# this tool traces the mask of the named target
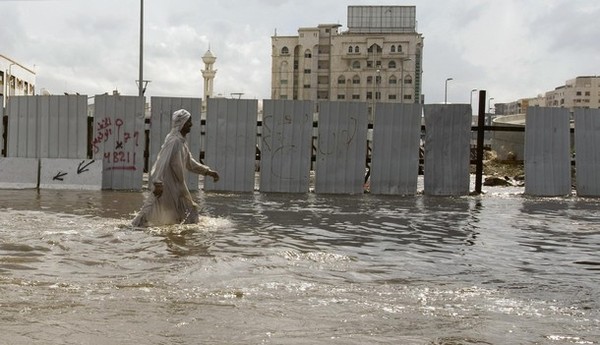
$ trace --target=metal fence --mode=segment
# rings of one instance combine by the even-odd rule
[[[191,150],[196,157],[220,172],[221,180],[215,183],[208,178],[202,187],[208,191],[249,192],[257,189],[263,192],[305,193],[314,188],[315,193],[359,194],[364,192],[366,182],[373,194],[410,195],[416,194],[421,150],[424,146],[424,193],[428,195],[464,195],[470,193],[470,149],[473,131],[470,105],[376,104],[374,122],[369,124],[366,102],[355,102],[263,100],[263,114],[258,114],[258,100],[210,99],[204,117],[200,98],[151,97],[151,116],[145,117],[145,99],[135,96],[101,95],[94,98],[94,117],[88,127],[87,96],[25,96],[11,97],[3,119],[3,135],[6,139],[5,158],[0,158],[0,187],[20,186],[15,180],[20,168],[13,168],[19,159],[35,159],[22,164],[33,167],[36,159],[72,159],[64,163],[72,175],[92,169],[101,169],[101,189],[138,190],[143,188],[144,167],[150,168],[169,128],[172,111],[184,108],[192,113],[194,125],[187,139]],[[569,139],[570,113],[564,109],[533,108],[528,116],[526,126],[525,193],[529,195],[567,195],[571,193],[571,144]],[[574,124],[581,124],[575,135],[577,191],[581,195],[600,196],[600,181],[595,174],[600,160],[594,149],[600,142],[599,110],[576,111]],[[49,177],[62,177],[60,164],[44,161],[59,172],[46,172]],[[193,190],[198,188],[198,178],[190,173],[187,183]]]

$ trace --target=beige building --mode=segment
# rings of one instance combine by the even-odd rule
[[[562,107],[571,109],[578,108],[600,108],[600,76],[580,76],[573,79],[569,80],[563,85],[555,88],[555,90],[546,92],[545,97],[546,102],[544,103],[549,107]]]
[[[569,80],[563,85],[536,97],[520,99],[514,102],[509,103],[495,104],[496,114],[501,115],[526,114],[528,107],[532,106],[568,108],[572,111],[576,108],[600,108],[600,76],[580,76],[573,79]]]
[[[0,55],[0,91],[3,104],[6,104],[6,100],[11,96],[22,95],[35,95],[35,85],[36,75],[34,71],[15,61],[3,55]]]
[[[321,24],[316,27],[300,28],[297,36],[272,36],[272,99],[315,100],[337,100],[368,101],[372,106],[375,102],[422,103],[422,68],[423,36],[416,31],[416,6],[348,6],[348,31],[340,31],[341,24]]]

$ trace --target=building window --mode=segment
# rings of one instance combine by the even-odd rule
[[[345,84],[346,82],[346,80],[344,76],[339,76],[338,79],[338,84]]]
[[[360,95],[358,94],[353,94],[352,97],[353,100],[358,100],[360,99]]]
[[[361,67],[361,65],[359,61],[354,61],[352,65],[352,68],[355,69],[360,69]]]
[[[406,76],[404,79],[404,84],[412,84],[412,77],[410,76]]]
[[[285,100],[289,99],[288,98],[288,96],[286,95],[280,95],[280,99]]]
[[[373,83],[373,78],[372,76],[368,76],[367,79],[367,84],[369,84],[369,85]]]
[[[311,74],[311,69],[305,69],[304,72],[306,74]]]
[[[392,45],[390,49],[391,54],[392,53],[395,53],[396,51],[396,46],[394,45]]]
[[[396,77],[392,75],[389,79],[388,82],[389,84],[393,85],[397,84],[397,79]]]
[[[396,95],[394,94],[390,94],[388,97],[389,100],[396,100]]]
[[[305,84],[303,85],[304,89],[310,89],[311,87],[311,85],[309,84]]]
[[[306,50],[304,54],[304,57],[307,58],[311,58],[312,56],[312,54],[310,50]]]
[[[288,84],[288,80],[286,79],[282,79],[281,81],[280,79],[280,84],[285,85],[283,84]]]
[[[376,44],[374,44],[368,48],[368,52],[370,53],[377,52],[375,53],[380,53],[382,52],[382,48],[378,45]]]
[[[412,99],[412,95],[408,94],[409,95],[404,95],[404,99],[407,100],[411,100]]]
[[[348,53],[353,53],[353,48],[354,47],[350,46],[348,48]]]
[[[378,100],[382,99],[381,98],[381,94],[380,92],[376,92],[375,94],[375,98]]]
[[[375,79],[376,84],[381,84],[381,76],[379,75],[377,75]]]
[[[377,68],[381,68],[382,64],[381,61],[377,60],[379,61],[376,61],[376,66]]]
[[[339,94],[338,96],[337,94],[337,99],[339,100],[343,100],[345,99],[345,95]]]
[[[281,54],[284,55],[289,55],[289,51],[288,47],[284,46],[281,50]]]
[[[366,99],[371,100],[373,97],[372,92],[367,92],[366,97]]]
[[[360,51],[359,46],[355,46],[355,53],[359,53]]]
[[[355,75],[352,80],[352,83],[355,84],[360,84],[360,77],[357,75]]]
[[[581,94],[581,91],[577,91],[576,94],[577,96],[581,96],[582,92]]]
[[[398,53],[401,53],[402,51],[402,46],[400,45],[398,45],[397,50]]]
[[[396,62],[394,61],[389,61],[388,66],[388,68],[393,69],[397,68],[396,67]]]

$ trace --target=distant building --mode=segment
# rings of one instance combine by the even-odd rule
[[[376,102],[423,103],[422,85],[423,36],[416,31],[416,6],[348,6],[348,31],[339,32],[340,24],[321,24],[316,27],[298,28],[298,36],[272,36],[272,99],[315,100],[334,100],[367,101],[372,106]]]
[[[562,86],[555,88],[555,90],[546,92],[546,106],[551,107],[562,107],[571,109],[578,108],[600,108],[600,76],[580,76],[573,79],[569,80]]]
[[[36,75],[34,71],[15,61],[3,55],[0,55],[0,92],[2,96],[3,104],[6,105],[6,101],[10,96],[27,95],[35,95],[35,85]]]
[[[533,98],[525,98],[514,102],[495,105],[496,115],[526,114],[527,107],[533,106],[552,107],[567,108],[572,111],[576,108],[600,108],[600,76],[580,76],[573,79],[566,81],[565,85],[558,86],[554,90],[548,91],[543,95],[539,95]]]
[[[209,98],[213,97],[214,81],[216,74],[217,70],[213,68],[216,61],[216,56],[213,55],[209,48],[202,58],[205,65],[205,69],[201,70],[204,81],[204,91],[202,107],[205,108]]]

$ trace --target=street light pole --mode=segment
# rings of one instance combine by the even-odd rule
[[[447,95],[448,81],[450,81],[454,79],[452,78],[447,78],[445,81],[445,91],[444,104],[447,104]]]
[[[139,45],[140,43],[139,50],[139,78],[138,82],[139,94],[140,97],[144,95],[144,90],[143,67],[143,39],[144,5],[144,0],[140,0],[140,40]]]

